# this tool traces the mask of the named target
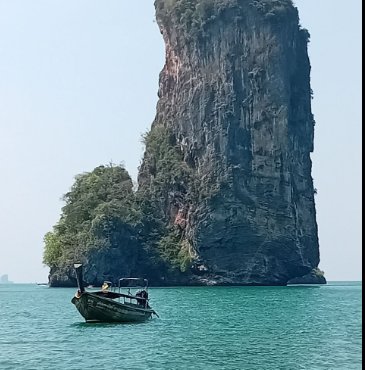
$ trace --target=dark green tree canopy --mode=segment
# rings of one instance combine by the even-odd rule
[[[84,258],[90,250],[104,248],[120,246],[120,237],[124,229],[133,227],[137,223],[138,217],[137,212],[134,208],[134,200],[133,183],[127,171],[121,166],[110,165],[97,167],[93,171],[76,176],[75,181],[70,191],[63,198],[66,204],[63,208],[60,220],[51,233],[47,233],[45,237],[44,263],[51,267],[72,266],[73,262]]]

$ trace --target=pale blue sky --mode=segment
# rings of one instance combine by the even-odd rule
[[[111,161],[118,163],[123,162],[134,179],[137,175],[137,169],[142,156],[141,134],[147,130],[154,118],[157,99],[158,75],[164,64],[164,44],[154,20],[153,0],[110,0],[106,1],[86,0],[0,0],[0,192],[2,196],[0,218],[0,275],[7,273],[10,279],[19,282],[47,281],[48,269],[42,266],[43,236],[58,220],[62,204],[60,198],[71,186],[75,175]],[[322,259],[321,266],[330,280],[361,280],[362,199],[361,178],[362,127],[361,122],[361,0],[296,0],[303,26],[311,31],[310,55],[312,65],[313,109],[317,123],[316,129],[313,178],[318,189],[317,206]]]

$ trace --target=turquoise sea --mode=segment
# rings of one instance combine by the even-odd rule
[[[228,287],[160,288],[150,289],[151,304],[161,317],[141,324],[86,324],[70,301],[76,289],[47,288],[35,285],[0,285],[0,369],[40,370],[45,369],[168,369],[256,369],[335,369],[348,370],[361,368],[362,340],[361,301],[362,283],[331,283],[326,286],[254,287]]]

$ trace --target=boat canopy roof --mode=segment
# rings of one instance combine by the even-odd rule
[[[129,288],[136,287],[142,287],[144,288],[148,286],[148,281],[147,279],[139,278],[123,278],[119,279],[119,287],[131,287]]]
[[[147,298],[139,297],[136,296],[131,294],[125,294],[107,291],[108,292],[99,291],[97,292],[90,293],[93,295],[112,299],[121,298],[125,298],[143,301],[147,301]]]

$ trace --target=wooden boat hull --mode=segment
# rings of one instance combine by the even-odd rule
[[[79,297],[75,296],[71,301],[76,307],[79,312],[84,318],[88,322],[142,322],[150,319],[154,311],[146,308],[140,307],[136,304],[122,303],[111,299],[98,296],[92,293],[84,292]]]

